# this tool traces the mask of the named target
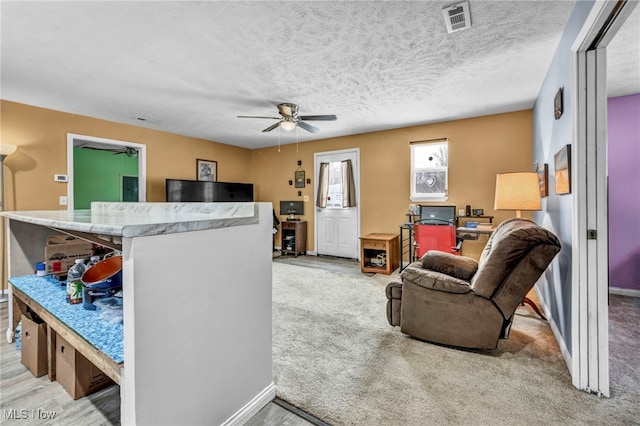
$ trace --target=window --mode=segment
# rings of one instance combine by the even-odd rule
[[[443,140],[414,142],[411,143],[411,194],[410,199],[413,201],[445,201],[448,197],[447,191],[448,185],[448,141],[444,139]]]
[[[351,160],[345,160],[326,163],[320,163],[319,176],[318,178],[319,182],[316,204],[317,207],[339,209],[355,207],[356,205],[355,182]]]
[[[341,161],[335,162],[329,162],[329,181],[327,201],[326,208],[343,208],[342,203],[342,176]]]

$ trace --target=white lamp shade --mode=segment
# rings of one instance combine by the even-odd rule
[[[532,211],[541,210],[540,189],[537,172],[517,172],[515,173],[507,173],[497,174],[496,179],[496,184],[494,210],[515,210],[519,211],[523,210]]]
[[[0,144],[0,155],[5,156],[11,155],[12,154],[17,150],[17,146],[12,144],[9,144],[4,143]]]
[[[284,130],[286,131],[290,131],[292,130],[296,127],[296,123],[292,121],[283,121],[280,123],[280,127]]]

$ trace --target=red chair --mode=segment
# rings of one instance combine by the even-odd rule
[[[450,253],[456,255],[460,255],[460,247],[456,235],[456,228],[453,223],[449,222],[441,224],[435,224],[430,220],[426,223],[415,222],[414,227],[415,249],[415,254],[418,260],[429,250],[437,250]]]

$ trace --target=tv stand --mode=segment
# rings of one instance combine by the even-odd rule
[[[294,254],[296,257],[300,254],[306,254],[307,238],[307,222],[298,220],[296,221],[288,221],[282,222],[281,233],[281,254]]]

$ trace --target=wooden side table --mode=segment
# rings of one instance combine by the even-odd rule
[[[307,221],[283,221],[281,224],[281,254],[294,254],[296,258],[299,254],[306,255],[307,245]]]
[[[361,270],[363,273],[368,272],[381,273],[389,275],[399,266],[399,234],[370,233],[364,236],[360,237],[361,243]]]

